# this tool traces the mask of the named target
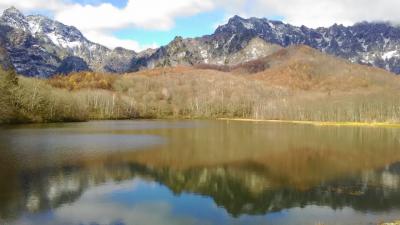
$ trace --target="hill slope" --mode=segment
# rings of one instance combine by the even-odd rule
[[[278,51],[266,57],[253,61],[248,62],[231,68],[232,72],[238,74],[251,74],[251,77],[262,80],[271,84],[298,89],[308,90],[312,89],[317,90],[352,90],[362,88],[399,88],[399,78],[393,74],[385,70],[368,66],[350,63],[346,60],[329,55],[304,45],[292,46]]]

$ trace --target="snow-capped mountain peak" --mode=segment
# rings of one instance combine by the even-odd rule
[[[43,16],[39,16],[28,16],[27,18],[31,33],[35,36],[40,35],[45,35],[51,42],[59,47],[72,49],[75,48],[80,47],[84,44],[89,42],[82,34],[78,29],[72,26],[67,26],[63,24]]]
[[[3,23],[9,25],[9,26],[17,29],[21,29],[25,31],[28,31],[29,29],[29,25],[27,21],[25,16],[19,10],[14,7],[10,7],[4,11],[0,19],[0,23]]]

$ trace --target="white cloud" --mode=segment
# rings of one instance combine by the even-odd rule
[[[213,9],[214,5],[211,0],[171,0],[167,1],[151,0],[129,0],[125,8],[118,8],[109,3],[105,3],[94,6],[90,5],[72,4],[60,10],[55,10],[55,19],[66,24],[75,26],[83,32],[89,39],[112,48],[118,46],[120,46],[138,51],[151,47],[156,47],[156,44],[148,46],[140,46],[139,43],[133,40],[123,40],[109,34],[113,31],[124,28],[139,28],[159,30],[170,30],[174,25],[175,18],[194,15],[201,12]]]
[[[125,181],[121,183],[112,183],[90,188],[77,200],[70,204],[65,204],[54,210],[54,214],[52,219],[51,224],[100,224],[102,225],[113,224],[118,221],[128,225],[143,224],[143,225],[164,224],[178,225],[191,224],[208,224],[204,222],[200,222],[193,218],[183,215],[176,215],[173,210],[173,205],[167,201],[158,200],[145,202],[141,201],[128,203],[116,200],[111,197],[114,194],[120,192],[129,192],[131,197],[135,195],[135,190],[138,186],[143,185],[150,191],[157,191],[158,186],[154,183],[149,183],[136,179],[132,181]],[[18,221],[22,223],[25,221]],[[42,224],[46,224],[44,221]]]
[[[400,1],[396,0],[380,0],[378,1],[364,0],[286,0],[247,0],[245,6],[240,1],[232,10],[232,6],[230,13],[248,16],[255,16],[266,17],[279,16],[283,17],[286,22],[296,25],[305,25],[310,27],[329,26],[335,23],[347,25],[351,25],[357,22],[366,21],[389,21],[395,23],[400,23],[400,14],[397,12],[400,7]]]
[[[53,11],[54,10],[63,10],[61,9],[65,7],[68,5],[61,0],[45,0],[47,1],[41,0],[17,0],[19,1],[13,0],[0,0],[0,10],[2,11],[7,8],[11,6],[13,6],[19,9],[25,11],[38,10],[49,10]]]
[[[229,19],[235,15],[230,14],[226,14],[228,15],[225,15],[223,19],[215,22],[212,26],[215,30],[216,29],[220,26],[224,25],[224,24],[228,23]]]
[[[160,46],[156,43],[154,43],[150,45],[142,45],[138,42],[134,40],[122,39],[120,39],[112,35],[105,32],[87,31],[89,32],[85,32],[85,36],[90,40],[96,43],[100,43],[105,46],[112,49],[118,47],[123,47],[127,49],[135,50],[136,51],[140,51],[145,50],[149,48],[157,48]]]
[[[120,9],[108,3],[104,3],[96,6],[90,5],[86,5],[74,4],[55,13],[55,19],[68,24],[73,24],[83,30],[93,29],[100,30],[117,29],[131,26],[134,27],[139,27],[148,29],[167,30],[173,27],[175,18],[189,16],[208,10],[213,9],[214,5],[211,0],[171,0],[167,1],[153,0],[129,0],[126,7]]]

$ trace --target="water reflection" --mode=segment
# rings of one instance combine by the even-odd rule
[[[0,131],[0,218],[10,224],[290,224],[314,224],[318,222],[341,224],[370,223],[399,219],[400,211],[400,177],[399,130],[378,128],[346,128],[215,121],[145,121],[135,122],[96,122],[46,127],[8,128]],[[72,135],[76,135],[76,141],[71,142]]]

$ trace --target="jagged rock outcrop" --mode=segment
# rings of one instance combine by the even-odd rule
[[[2,31],[5,35],[5,47],[10,57],[11,61],[18,73],[28,76],[48,77],[61,72],[88,70],[112,72],[124,72],[128,70],[131,60],[135,57],[136,52],[124,49],[111,50],[103,46],[87,40],[77,28],[71,26],[67,26],[61,23],[40,15],[25,16],[19,11],[13,7],[4,11],[0,21],[2,27]],[[120,65],[116,69],[115,62]],[[78,58],[81,59],[78,64]]]
[[[105,59],[105,61],[103,66],[103,70],[109,72],[116,73],[120,73],[129,72],[131,69],[131,62],[132,60],[136,60],[136,53],[132,51],[119,47],[117,47],[109,53]]]

